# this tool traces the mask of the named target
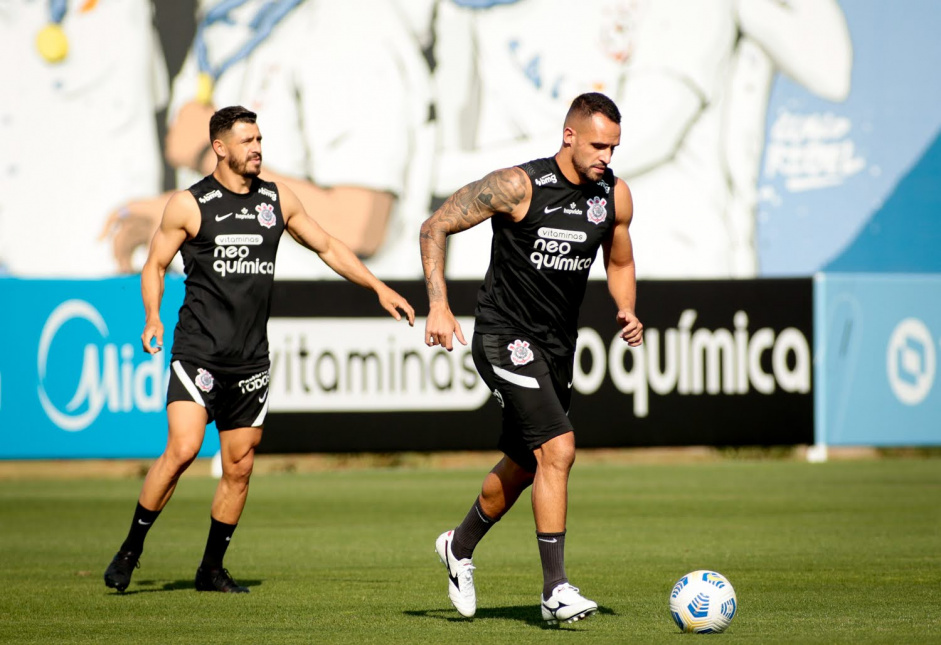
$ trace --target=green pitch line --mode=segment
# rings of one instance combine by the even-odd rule
[[[172,501],[151,531],[141,566],[124,596],[105,588],[101,575],[128,528],[140,480],[0,481],[0,643],[301,643],[410,644],[473,643],[670,643],[703,638],[756,643],[871,643],[941,642],[941,466],[936,458],[814,464],[745,460],[703,464],[575,466],[571,489],[566,568],[573,583],[601,606],[598,616],[562,629],[542,627],[538,603],[541,577],[528,498],[491,531],[475,555],[479,610],[474,621],[462,620],[446,599],[446,576],[433,551],[435,536],[458,522],[470,506],[485,470],[376,470],[260,476],[253,480],[248,505],[228,553],[226,566],[252,593],[238,596],[194,592],[191,581],[204,547],[215,480],[185,475]],[[681,636],[668,615],[668,594],[678,576],[701,567],[725,573],[737,590],[740,611],[728,631],[717,637]]]

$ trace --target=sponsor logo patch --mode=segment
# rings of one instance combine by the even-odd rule
[[[534,355],[528,342],[518,339],[507,346],[511,353],[511,360],[514,365],[521,366],[529,363],[534,360]]]
[[[570,255],[573,251],[573,244],[579,244],[587,241],[587,236],[584,232],[561,229],[543,227],[538,230],[539,239],[534,241],[529,259],[538,270],[549,269],[564,271],[585,271],[589,269],[593,260],[592,256],[582,257],[578,248],[574,248],[575,255]]]
[[[198,388],[207,393],[213,388],[214,382],[213,376],[207,371],[202,368],[198,368],[197,376],[195,382]]]
[[[273,201],[273,202],[277,202],[277,193],[274,191],[264,187],[260,187],[258,190],[258,193],[267,197]]]
[[[257,391],[268,386],[269,380],[269,369],[254,375],[246,379],[241,380],[237,383],[241,393],[249,393]],[[265,395],[267,395],[267,391],[266,389]]]
[[[599,197],[595,197],[587,201],[588,208],[589,206],[587,216],[588,221],[596,225],[601,223],[606,219],[607,213],[605,206],[606,206],[606,199]]]
[[[207,193],[198,199],[201,204],[205,204],[214,199],[223,197],[221,191],[217,189],[215,189]]]
[[[575,231],[564,229],[560,229],[548,227],[540,227],[537,232],[538,237],[550,240],[556,240],[574,242],[583,242],[587,241],[587,234],[581,231]]]
[[[549,173],[539,178],[535,179],[534,182],[537,186],[543,186],[547,184],[553,184],[557,183],[557,178],[553,173]]]
[[[597,182],[598,186],[604,189],[605,193],[609,195],[611,187],[603,180],[601,180]]]
[[[253,220],[256,219],[256,214],[250,213],[247,208],[243,207],[239,213],[236,213],[236,219],[249,219]]]
[[[580,215],[584,214],[582,210],[577,208],[576,202],[571,202],[567,208],[564,208],[563,213],[570,215]]]
[[[215,241],[213,269],[223,277],[232,274],[254,274],[271,275],[274,271],[274,262],[264,262],[259,258],[252,259],[252,248],[263,244],[264,240],[261,234],[228,234],[216,236]]]

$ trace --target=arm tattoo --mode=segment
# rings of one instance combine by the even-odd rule
[[[446,299],[444,275],[446,236],[471,228],[498,213],[510,213],[529,196],[529,179],[522,170],[516,167],[495,171],[457,191],[422,225],[420,241],[422,259],[430,302]]]
[[[439,219],[448,234],[460,232],[481,222],[498,213],[509,213],[526,198],[529,186],[528,179],[518,167],[493,172],[483,178],[464,187],[455,193],[434,215],[432,219]]]

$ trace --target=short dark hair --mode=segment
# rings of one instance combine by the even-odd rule
[[[209,128],[210,142],[215,140],[228,131],[238,122],[256,123],[257,114],[241,106],[230,106],[217,110],[210,119]]]
[[[610,120],[615,123],[620,124],[621,120],[621,115],[615,103],[605,95],[597,92],[580,94],[573,101],[566,116],[566,122],[573,118],[588,118],[597,113],[601,114]]]

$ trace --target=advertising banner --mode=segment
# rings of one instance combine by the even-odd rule
[[[639,313],[647,328],[644,346],[633,350],[617,337],[614,307],[603,283],[590,283],[581,315],[571,414],[580,447],[708,445],[764,445],[810,443],[813,437],[811,280],[807,279],[743,281],[645,282],[640,285]],[[271,405],[262,452],[494,449],[500,430],[499,407],[475,372],[469,348],[456,343],[454,352],[423,346],[420,331],[386,318],[368,292],[335,283],[279,283],[269,332],[272,356]],[[451,282],[448,296],[468,341],[472,334],[477,282]],[[419,283],[394,283],[393,287],[415,304],[424,301],[424,286]]]
[[[941,445],[941,384],[937,383],[938,351],[941,335],[941,275],[823,274],[817,278],[815,292],[816,344],[816,441],[824,445],[869,445],[882,446]]]
[[[738,281],[645,282],[640,285],[639,313],[646,326],[645,344],[633,349],[618,338],[614,307],[603,283],[589,283],[580,323],[571,415],[581,447],[709,445],[766,445],[808,443],[813,439],[811,280],[807,279]],[[271,361],[270,407],[260,453],[494,449],[500,432],[500,407],[474,369],[469,346],[457,344],[452,352],[423,345],[421,317],[413,328],[389,318],[370,291],[339,282],[277,282],[269,330]],[[165,398],[172,332],[182,295],[182,279],[168,278],[161,315],[166,328],[165,350],[151,357],[139,347],[143,316],[137,278],[84,281],[0,280],[0,298],[18,309],[0,324],[10,343],[0,359],[0,458],[64,458],[157,457],[164,447],[166,435]],[[479,283],[458,281],[449,284],[449,296],[468,342],[473,334],[473,310]],[[391,284],[422,311],[425,298],[423,283],[405,282]],[[209,457],[218,450],[218,435],[210,425],[200,455]]]
[[[183,279],[168,277],[161,315],[166,330],[164,350],[151,357],[142,350],[140,338],[144,317],[138,277],[88,281],[0,279],[0,299],[7,314],[0,319],[0,331],[6,340],[0,359],[0,458],[70,458],[155,457],[162,452],[166,442],[165,404],[172,334],[183,293]],[[207,431],[200,456],[210,456],[218,450],[218,436],[212,425]]]

